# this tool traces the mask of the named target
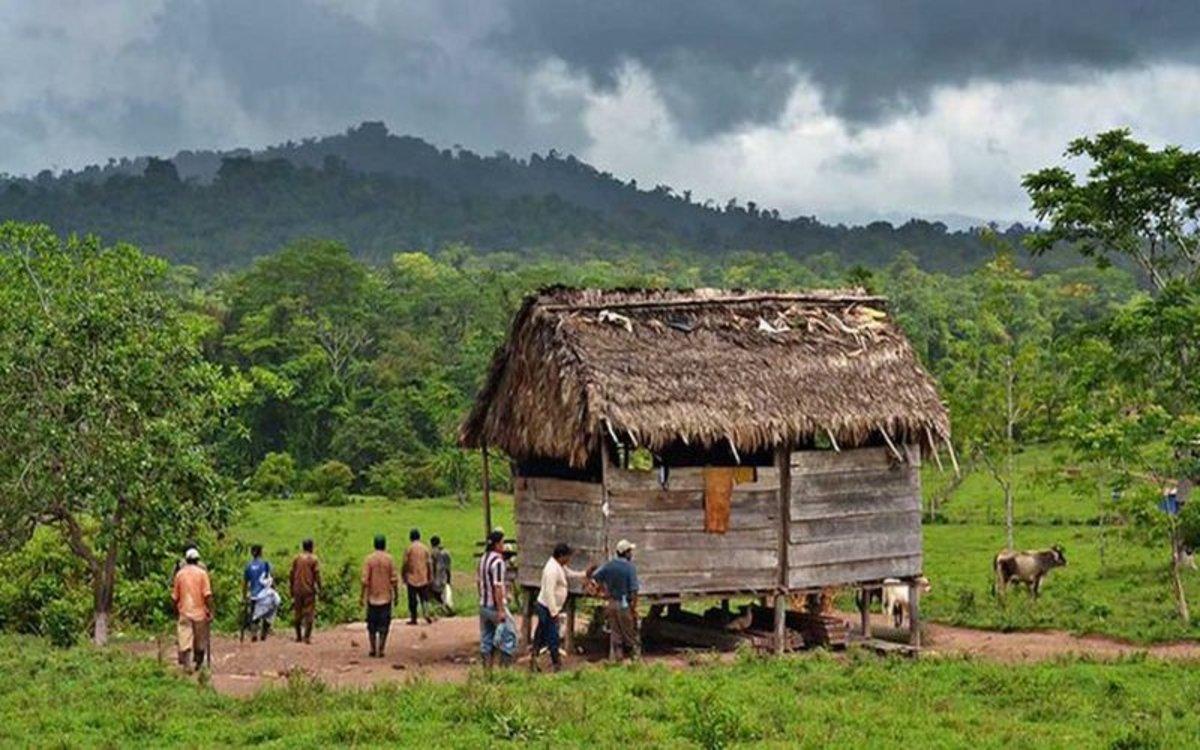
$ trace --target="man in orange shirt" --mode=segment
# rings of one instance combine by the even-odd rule
[[[389,632],[393,602],[398,598],[399,579],[393,559],[386,551],[386,538],[382,534],[375,536],[374,543],[375,551],[365,559],[362,570],[360,604],[366,605],[366,618],[370,649],[370,656],[382,658]]]
[[[177,627],[178,659],[181,666],[186,670],[203,667],[209,647],[210,626],[215,613],[211,583],[207,572],[200,564],[200,557],[196,548],[189,548],[185,554],[185,564],[175,575],[172,596],[178,615]]]

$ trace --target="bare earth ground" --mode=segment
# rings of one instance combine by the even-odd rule
[[[367,654],[367,640],[364,623],[352,623],[314,632],[311,646],[294,642],[291,630],[277,630],[267,642],[254,643],[227,636],[213,637],[212,683],[218,691],[232,695],[247,696],[267,684],[280,682],[296,669],[333,687],[364,687],[383,682],[401,682],[416,679],[440,681],[465,681],[472,667],[478,665],[478,626],[476,617],[456,617],[410,627],[405,621],[393,621],[385,659],[370,658]],[[924,629],[924,656],[966,655],[1006,662],[1039,661],[1074,654],[1106,659],[1142,653],[1162,659],[1200,660],[1200,642],[1181,642],[1143,647],[1097,636],[1079,637],[1060,631],[1005,633],[931,624]],[[694,660],[686,651],[646,655],[646,661],[684,668]],[[174,660],[173,644],[142,643],[132,644],[132,651],[152,657],[159,653],[166,660]],[[578,668],[600,656],[571,656],[566,659],[567,668]],[[883,616],[876,616],[875,627],[883,629]],[[522,657],[516,668],[527,669],[528,661]],[[847,621],[856,622],[856,617],[846,616]]]

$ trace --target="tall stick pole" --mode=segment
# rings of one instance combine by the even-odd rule
[[[485,525],[484,536],[485,540],[493,528],[490,495],[490,482],[489,459],[487,444],[484,442],[481,448],[482,458],[482,487],[484,511],[484,517]]]

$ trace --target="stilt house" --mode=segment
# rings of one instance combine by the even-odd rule
[[[682,596],[780,596],[836,585],[866,586],[890,577],[911,580],[923,571],[918,463],[950,439],[947,411],[901,330],[887,315],[885,300],[856,290],[791,293],[724,291],[597,291],[554,288],[525,299],[459,437],[463,446],[500,450],[512,460],[520,558],[519,585],[537,587],[541,564],[558,541],[576,548],[575,566],[604,561],[622,537],[634,542],[643,598],[676,601]]]

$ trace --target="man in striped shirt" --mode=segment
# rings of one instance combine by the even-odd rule
[[[490,533],[487,539],[487,546],[478,566],[477,579],[480,607],[479,613],[480,631],[480,649],[484,666],[490,670],[494,663],[496,651],[501,651],[501,664],[507,666],[515,650],[515,633],[507,607],[505,578],[507,572],[503,552],[503,533],[497,530]]]

